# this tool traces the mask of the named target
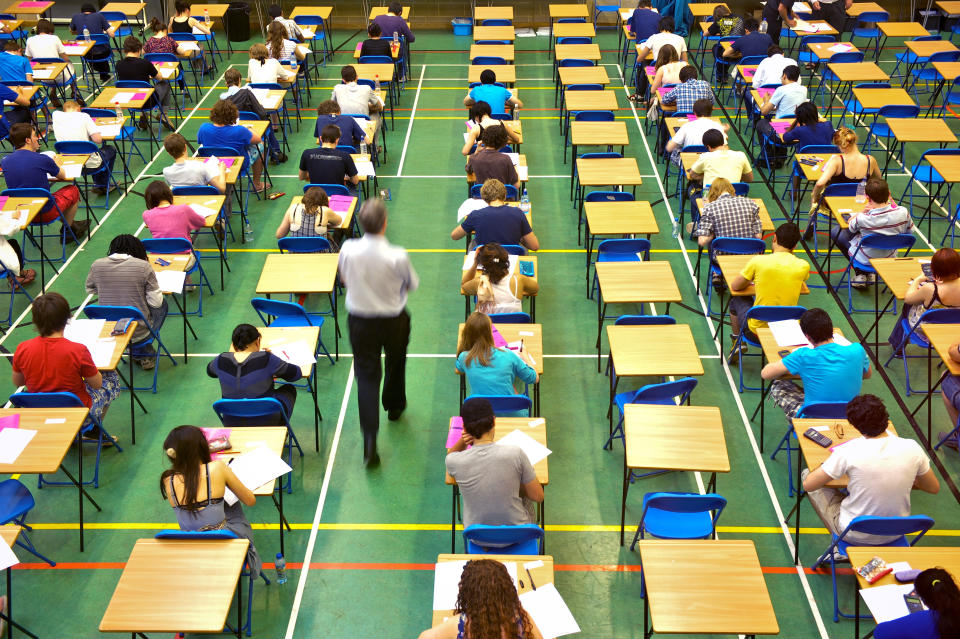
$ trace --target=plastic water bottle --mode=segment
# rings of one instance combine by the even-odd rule
[[[85,40],[90,40],[90,34],[91,36],[89,29],[86,27],[84,27],[83,32],[83,36]]]
[[[362,142],[360,146],[360,153],[366,155],[368,152],[368,146],[366,142]]]
[[[210,20],[210,16],[209,11],[208,9],[204,9],[204,22],[209,24]]]
[[[276,554],[275,566],[277,575],[276,582],[281,585],[287,582],[286,569],[286,564],[285,559],[281,553]]]
[[[763,18],[759,26],[759,32],[762,33],[766,34],[768,30],[768,24],[767,19]]]
[[[399,35],[397,31],[395,31],[394,30],[392,39],[393,41],[393,47],[398,47],[399,45]]]
[[[380,86],[379,75],[375,73],[374,82],[374,90],[379,94],[380,90]]]
[[[252,243],[254,240],[254,233],[252,227],[249,222],[245,222],[243,231],[244,235],[244,243]]]
[[[531,208],[527,189],[525,188],[522,193],[520,204],[520,209],[525,213],[529,212]]]
[[[680,225],[677,219],[673,217],[672,224],[672,238],[680,238]]]
[[[857,186],[855,200],[858,203],[866,203],[866,194],[865,189],[866,185],[866,181],[864,178]]]

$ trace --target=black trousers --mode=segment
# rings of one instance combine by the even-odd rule
[[[349,335],[354,358],[353,365],[357,383],[359,420],[363,434],[365,451],[375,445],[379,424],[380,400],[385,410],[402,410],[406,408],[405,384],[405,364],[410,332],[410,316],[405,310],[395,317],[362,317],[350,314],[348,318]],[[379,399],[381,376],[384,380],[381,400]],[[385,354],[384,366],[385,372],[381,366],[381,351]]]
[[[769,13],[765,10],[762,15],[762,18],[766,19],[768,23],[768,28],[767,32],[773,41],[773,43],[779,46],[780,42],[780,36],[782,28],[782,21],[779,12]]]
[[[820,2],[821,10],[812,12],[814,19],[824,20],[830,24],[835,30],[842,34],[846,24],[847,16],[845,8],[844,0],[835,0],[829,3]]]

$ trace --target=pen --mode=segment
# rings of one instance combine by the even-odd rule
[[[532,589],[535,591],[537,588],[535,584],[529,569],[525,568],[525,572],[527,573]]]

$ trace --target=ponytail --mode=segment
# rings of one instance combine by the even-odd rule
[[[960,636],[960,591],[950,573],[941,568],[933,568],[922,571],[916,578],[915,585],[917,592],[925,603],[932,611],[936,612],[938,633],[941,639],[954,639]]]

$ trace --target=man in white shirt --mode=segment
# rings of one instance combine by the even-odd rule
[[[60,38],[54,34],[54,24],[48,20],[42,19],[37,22],[37,34],[27,39],[24,54],[28,59],[59,59],[67,63],[63,72],[55,78],[42,79],[36,78],[42,82],[51,82],[55,81],[62,84],[70,83],[74,101],[78,102],[81,106],[85,105],[80,95],[75,79],[72,63]],[[56,92],[51,92],[50,97],[51,104],[56,108],[60,108],[60,102]]]
[[[286,29],[288,39],[304,42],[304,35],[299,26],[293,20],[282,17],[282,9],[280,5],[276,4],[272,4],[268,9],[268,13],[274,22],[278,22]]]
[[[638,53],[638,60],[641,61],[647,60],[647,56],[652,53],[652,59],[656,60],[659,54],[660,48],[666,44],[670,44],[678,53],[681,61],[687,61],[687,48],[685,38],[674,33],[675,27],[675,23],[672,17],[668,16],[660,19],[658,26],[659,32],[652,35],[644,42],[640,44],[640,49]]]
[[[380,464],[376,441],[379,425],[380,381],[383,376],[382,402],[390,421],[399,420],[406,407],[405,384],[405,363],[410,331],[410,320],[406,307],[408,293],[418,288],[419,280],[404,249],[390,244],[386,239],[387,208],[381,199],[368,199],[357,214],[364,233],[363,237],[345,241],[339,253],[339,276],[346,290],[345,306],[348,312],[348,327],[357,386],[359,419],[364,438],[364,463],[369,469]],[[381,353],[385,354],[385,376],[381,365]]]
[[[334,86],[332,95],[332,99],[339,104],[342,113],[348,115],[362,115],[369,116],[379,124],[379,114],[383,107],[383,103],[375,91],[368,86],[358,84],[356,69],[351,65],[347,65],[341,68],[342,83]]]
[[[184,186],[201,186],[208,185],[213,186],[221,193],[225,193],[226,185],[225,164],[209,161],[205,158],[191,158],[188,154],[186,139],[180,133],[169,133],[164,140],[164,148],[175,162],[162,170],[164,179],[172,188]]]
[[[80,105],[75,100],[68,100],[62,104],[62,109],[52,112],[52,123],[54,135],[57,142],[74,141],[89,141],[101,146],[96,153],[92,154],[84,165],[83,174],[93,174],[94,192],[100,195],[104,195],[109,185],[113,189],[109,184],[109,180],[117,153],[114,147],[104,144],[99,128],[93,121],[90,115],[81,111]],[[107,170],[99,171],[105,162],[107,166]]]
[[[935,495],[939,490],[939,483],[921,446],[912,440],[899,437],[887,431],[889,418],[882,401],[874,395],[864,394],[856,397],[847,404],[846,413],[847,421],[863,436],[836,447],[830,456],[819,468],[813,471],[805,470],[802,476],[803,486],[814,509],[830,532],[839,536],[854,518],[861,516],[902,517],[911,515],[911,489],[918,489]],[[855,543],[882,545],[892,539],[850,532],[845,539]],[[829,482],[844,476],[849,478],[846,496],[838,490],[827,486]]]
[[[790,66],[798,66],[796,61],[783,55],[783,50],[777,45],[771,45],[767,51],[767,56],[758,66],[752,80],[752,87],[755,89],[768,84],[782,83],[783,71]]]
[[[665,148],[675,166],[681,166],[680,152],[686,146],[703,144],[703,134],[709,130],[718,130],[723,136],[724,145],[727,141],[726,132],[730,125],[719,123],[711,118],[713,107],[713,101],[706,99],[699,99],[694,102],[693,112],[698,118],[684,123],[667,143]]]

